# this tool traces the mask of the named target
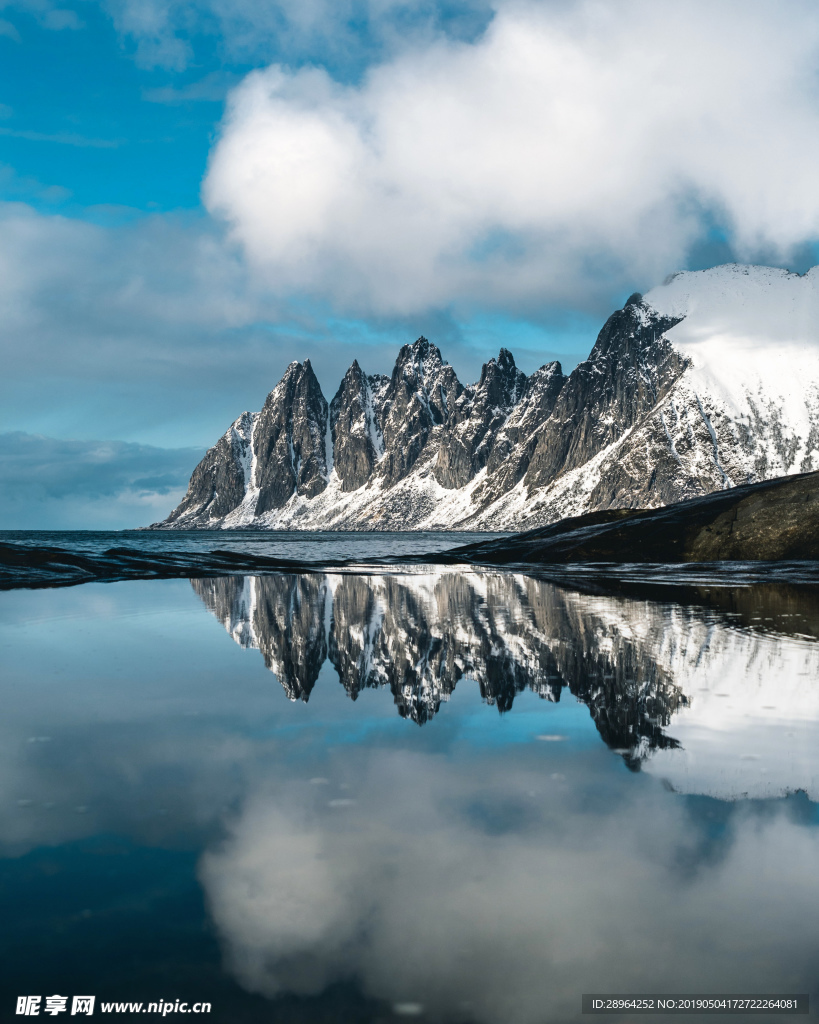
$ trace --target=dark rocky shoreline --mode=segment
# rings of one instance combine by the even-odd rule
[[[819,472],[784,477],[722,491],[652,510],[613,509],[562,520],[555,524],[511,537],[462,547],[450,553],[455,559],[487,565],[606,562],[625,563],[695,563],[729,561],[819,560]]]

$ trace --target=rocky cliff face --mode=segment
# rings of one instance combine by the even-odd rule
[[[291,363],[282,380],[269,395],[256,422],[253,433],[253,472],[250,484],[257,492],[254,514],[258,516],[284,507],[294,494],[312,499],[326,488],[331,466],[331,449],[328,419],[328,406],[308,359],[303,364]]]
[[[367,376],[355,361],[328,406],[309,362],[291,364],[259,414],[244,413],[195,469],[186,498],[157,528],[435,529],[440,528],[526,529],[594,510],[658,506],[733,486],[819,467],[819,267],[802,277],[778,269],[731,265],[677,276],[644,297],[636,294],[606,321],[588,358],[566,376],[555,361],[525,377],[506,348],[484,366],[478,383],[464,386],[436,347],[424,338],[402,348],[391,376]]]
[[[384,454],[385,448],[382,426],[385,393],[390,379],[381,375],[369,377],[364,374],[357,361],[353,361],[330,405],[330,422],[332,438],[333,464],[343,492],[356,491],[370,480],[377,464]]]
[[[484,364],[478,384],[463,389],[445,420],[433,472],[436,479],[444,488],[452,489],[463,488],[485,467],[497,445],[498,434],[523,396],[526,389],[527,378],[515,365],[513,356],[507,349],[501,349],[498,359]]]
[[[687,363],[665,337],[665,332],[677,323],[673,319],[646,315],[641,295],[633,295],[623,309],[614,313],[605,324],[587,361],[579,364],[559,393],[551,414],[538,432],[538,439],[525,479],[529,487],[580,467],[618,440],[646,417],[682,375]]]
[[[253,430],[259,415],[245,412],[231,426],[226,433],[206,455],[194,470],[186,496],[181,503],[162,524],[167,527],[180,526],[187,529],[190,522],[220,520],[242,505],[250,486]]]
[[[450,421],[453,407],[464,390],[453,369],[444,361],[438,348],[422,337],[411,346],[404,346],[400,351],[388,386],[385,391],[382,415],[385,452],[378,469],[379,483],[388,488],[407,477],[418,463],[422,455],[431,456],[434,445],[429,444],[432,438],[440,436],[440,428]]]

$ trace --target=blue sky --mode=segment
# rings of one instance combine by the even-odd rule
[[[634,290],[646,291],[671,271],[739,259],[805,269],[816,261],[819,13],[807,2],[720,4],[627,0],[616,13],[589,0],[420,0],[258,0],[15,0],[0,4],[0,333],[4,370],[0,388],[0,528],[142,525],[173,507],[198,456],[244,408],[259,408],[290,360],[311,357],[329,399],[354,356],[370,372],[389,372],[399,346],[423,333],[437,343],[465,381],[504,344],[527,373],[553,357],[569,368],[586,355],[604,318]],[[60,486],[41,488],[54,459]],[[88,474],[99,464],[99,486]]]

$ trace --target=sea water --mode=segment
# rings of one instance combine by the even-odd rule
[[[55,997],[95,996],[95,1016],[107,1003],[210,1007],[211,1022],[428,1021],[493,1024],[581,1020],[582,993],[810,993],[817,1003],[819,883],[819,595],[815,586],[779,582],[642,588],[548,581],[522,573],[406,566],[396,569],[99,584],[0,593],[0,923],[0,1008],[10,1020],[22,996]],[[376,557],[372,544],[403,545],[407,554],[466,539],[437,536],[217,537],[218,544],[248,544],[304,559]],[[204,535],[139,534],[133,543],[206,544]],[[123,546],[118,534],[78,538],[81,543]],[[138,1019],[125,1007],[106,1011],[108,1019]]]

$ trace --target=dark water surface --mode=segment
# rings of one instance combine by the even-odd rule
[[[407,557],[435,552],[510,534],[467,531],[357,532],[226,530],[169,531],[125,530],[121,531],[0,531],[0,542],[36,547],[55,547],[90,554],[100,554],[111,548],[128,548],[147,555],[174,551],[202,553],[215,550],[301,561],[321,561],[327,559],[366,560],[387,557]]]
[[[520,574],[409,567],[402,572],[289,575],[92,584],[67,589],[0,592],[0,660],[0,1018],[12,1020],[18,995],[95,994],[98,1000],[209,1001],[218,1022],[440,1021],[446,1024],[525,1024],[580,1020],[582,992],[809,992],[819,1000],[819,594],[814,584],[756,584],[585,591]],[[371,542],[337,534],[340,545]]]

